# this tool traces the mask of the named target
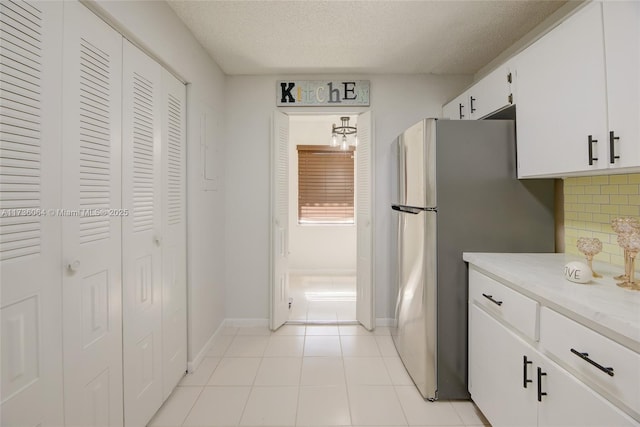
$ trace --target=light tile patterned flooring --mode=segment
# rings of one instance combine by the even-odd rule
[[[151,421],[149,427],[268,426],[477,426],[489,425],[472,402],[452,401],[427,402],[423,400],[400,361],[387,328],[381,327],[370,333],[360,326],[348,325],[306,326],[286,325],[273,333],[263,327],[226,328],[218,335],[207,356],[196,371],[187,375]]]

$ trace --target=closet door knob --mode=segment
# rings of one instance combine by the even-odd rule
[[[160,236],[156,236],[154,237],[154,241],[156,245],[157,246],[161,246],[162,242],[162,238]]]
[[[81,264],[79,260],[75,260],[67,264],[67,270],[68,270],[72,273],[74,273],[78,271],[80,267],[80,263]]]

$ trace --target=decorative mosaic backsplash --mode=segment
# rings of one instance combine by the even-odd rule
[[[640,173],[636,174],[612,175],[570,178],[564,179],[564,212],[565,252],[580,255],[576,245],[578,237],[597,237],[603,242],[602,252],[596,256],[593,260],[611,263],[615,265],[624,265],[623,252],[617,243],[617,236],[611,227],[611,220],[616,217],[625,216],[632,216],[640,218]]]

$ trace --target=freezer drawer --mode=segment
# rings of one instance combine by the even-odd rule
[[[434,398],[437,386],[436,363],[436,303],[436,224],[437,216],[436,212],[420,211],[416,213],[399,213],[398,249],[400,262],[398,275],[399,279],[398,297],[396,311],[396,329],[393,336],[399,355],[417,387],[424,398]]]

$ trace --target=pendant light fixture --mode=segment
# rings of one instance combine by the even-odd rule
[[[349,146],[347,135],[354,135],[354,143],[351,145],[357,146],[357,130],[356,126],[350,126],[349,124],[350,118],[345,116],[340,118],[341,122],[341,126],[332,125],[331,147],[338,147],[338,137],[341,136],[340,143],[340,148],[343,150],[347,150]]]

